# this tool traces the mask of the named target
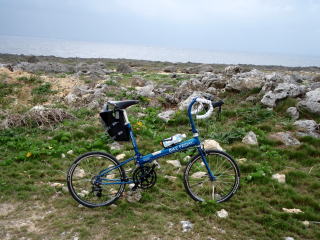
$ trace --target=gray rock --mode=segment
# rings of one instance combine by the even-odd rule
[[[135,71],[128,65],[124,63],[120,63],[122,64],[119,64],[116,70],[117,72],[122,73],[130,73]]]
[[[153,90],[154,90],[154,86],[151,84],[143,87],[136,87],[137,93],[140,96],[149,97],[153,97],[155,94]]]
[[[177,71],[177,70],[176,66],[172,66],[174,65],[165,67],[163,71],[165,72],[172,73]]]
[[[180,221],[180,222],[182,226],[182,232],[188,232],[192,230],[193,226],[193,224],[189,221]]]
[[[177,168],[180,168],[181,166],[181,164],[179,160],[167,160],[166,162]]]
[[[164,121],[167,122],[170,120],[171,120],[172,116],[176,113],[175,112],[174,110],[169,110],[162,112],[158,114],[158,117]]]
[[[146,82],[143,77],[139,76],[140,75],[136,75],[132,77],[132,84],[133,86],[137,86],[140,87],[145,86]]]
[[[131,203],[134,202],[139,202],[141,199],[142,198],[141,191],[142,190],[138,189],[135,191],[128,191],[127,194],[127,201]]]
[[[306,93],[306,98],[298,103],[298,107],[304,108],[313,113],[320,114],[320,88],[317,88],[317,89],[310,91]]]
[[[294,238],[292,237],[284,237],[284,240],[294,240]]]
[[[285,183],[286,182],[286,178],[285,174],[281,174],[277,173],[278,174],[273,174],[272,177],[272,179],[274,179],[280,183]]]
[[[228,216],[228,212],[224,209],[219,210],[221,211],[217,211],[217,216],[220,218],[227,218]]]
[[[277,140],[281,142],[287,146],[299,145],[301,144],[299,140],[292,136],[293,135],[289,132],[279,132],[277,133],[271,134],[269,137],[273,139]]]
[[[71,65],[54,62],[39,62],[35,63],[21,62],[14,67],[14,70],[21,70],[34,73],[40,72],[51,73],[63,73],[74,72],[74,68]]]
[[[317,138],[320,138],[320,125],[318,124],[313,120],[299,120],[295,122],[294,121],[294,125],[297,129],[297,130],[296,134],[299,136],[309,136]]]
[[[100,107],[100,105],[98,101],[94,100],[88,104],[87,107],[87,108],[92,110],[95,109],[99,109]]]
[[[109,146],[111,150],[120,150],[124,147],[117,142],[113,142],[113,143],[107,145]]]
[[[241,67],[238,65],[230,65],[232,66],[227,66],[224,70],[225,74],[230,75],[232,75],[237,74],[241,72]]]
[[[69,93],[64,99],[67,104],[72,104],[76,103],[79,99],[75,94],[71,93]]]
[[[243,143],[251,145],[258,145],[258,143],[256,135],[254,132],[250,131],[242,140]]]
[[[78,75],[83,75],[98,76],[102,76],[108,74],[110,74],[112,71],[105,68],[105,64],[101,62],[97,62],[95,63],[89,64],[82,62],[75,66],[75,73],[76,71]]]
[[[257,88],[261,88],[264,85],[265,81],[265,74],[262,72],[255,69],[249,72],[241,73],[232,76],[232,78],[228,80],[226,87],[227,90],[237,90],[235,91],[248,90]]]
[[[299,86],[295,84],[283,83],[281,83],[272,91],[267,92],[263,97],[261,101],[262,104],[269,107],[275,107],[277,101],[288,97],[296,97],[305,93],[306,89],[305,86]]]
[[[293,120],[297,120],[299,117],[299,113],[297,108],[295,107],[289,107],[286,111],[289,116],[290,114],[290,116]]]

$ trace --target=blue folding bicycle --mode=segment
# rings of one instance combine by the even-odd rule
[[[74,199],[86,207],[97,207],[110,205],[116,201],[122,194],[125,189],[126,184],[130,184],[132,192],[139,188],[146,189],[155,185],[157,179],[155,159],[162,157],[191,148],[197,148],[198,154],[192,158],[185,168],[183,180],[186,191],[193,200],[200,201],[210,201],[223,202],[231,198],[239,187],[240,173],[238,166],[231,156],[222,151],[214,150],[205,150],[200,140],[192,115],[200,112],[207,111],[202,115],[196,115],[196,119],[204,119],[210,117],[215,107],[218,107],[220,112],[223,101],[214,102],[203,98],[198,97],[193,99],[188,108],[188,116],[193,134],[193,138],[170,146],[156,152],[145,155],[140,154],[125,108],[138,103],[138,100],[114,101],[109,101],[103,111],[100,115],[106,126],[108,134],[117,141],[122,141],[131,140],[133,145],[135,155],[128,159],[120,162],[113,156],[107,153],[101,152],[89,152],[82,155],[77,158],[67,172],[67,182],[69,191]],[[131,172],[130,176],[126,176],[128,171],[124,171],[124,166],[133,160],[136,167]]]

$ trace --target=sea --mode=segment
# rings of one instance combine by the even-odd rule
[[[177,62],[190,62],[214,64],[243,64],[266,65],[277,65],[293,67],[300,67],[315,66],[320,67],[320,56],[309,56],[295,55],[273,54],[256,53],[219,51],[196,49],[185,49],[150,46],[107,43],[95,42],[73,41],[58,39],[39,38],[15,36],[0,36],[0,53],[20,54],[29,55],[67,57],[92,58],[136,59],[141,60]]]

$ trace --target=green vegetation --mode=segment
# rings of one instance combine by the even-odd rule
[[[249,94],[226,94],[224,98],[226,102],[219,122],[214,116],[208,121],[196,120],[202,138],[215,138],[235,159],[244,158],[248,159],[240,165],[241,173],[241,188],[231,200],[222,204],[211,202],[199,204],[188,197],[182,183],[183,169],[175,169],[166,163],[166,159],[179,159],[184,167],[186,163],[185,157],[196,153],[193,149],[158,160],[162,168],[157,169],[158,181],[154,187],[143,192],[141,201],[136,203],[128,203],[124,197],[117,202],[115,207],[92,209],[80,208],[70,195],[58,187],[51,187],[49,183],[66,183],[66,171],[77,156],[88,151],[104,151],[116,155],[123,152],[128,157],[133,154],[131,143],[124,143],[123,150],[111,150],[107,144],[112,142],[110,138],[104,134],[104,130],[97,116],[97,112],[82,108],[72,112],[76,120],[66,120],[54,129],[24,128],[0,130],[0,204],[9,203],[18,206],[11,214],[16,219],[29,219],[30,209],[45,218],[36,220],[36,227],[43,230],[36,233],[27,232],[22,228],[16,228],[13,233],[16,238],[24,236],[35,239],[49,238],[53,239],[66,238],[70,239],[76,234],[81,239],[105,238],[110,239],[140,239],[158,237],[165,239],[205,239],[209,236],[218,239],[280,239],[289,236],[299,239],[320,239],[320,227],[312,223],[307,229],[301,222],[305,220],[320,222],[320,183],[320,140],[309,137],[300,138],[302,145],[295,147],[286,147],[268,138],[269,133],[291,129],[293,124],[282,111],[293,104],[293,100],[287,99],[278,106],[275,112],[270,111],[257,104],[250,103],[240,104]],[[161,148],[159,141],[178,132],[188,133],[191,138],[186,112],[180,111],[166,124],[156,116],[162,109],[148,106],[149,99],[143,99],[142,105],[132,106],[128,111],[129,118],[137,136],[138,143],[143,154],[156,151]],[[164,83],[177,83],[181,79],[173,79],[168,75],[152,73],[133,73]],[[36,99],[55,93],[48,82],[33,88],[32,93]],[[259,146],[242,145],[241,140],[248,131],[253,131],[258,135]],[[180,220],[189,220],[195,225],[190,233],[181,233]],[[13,91],[12,86],[1,81],[0,90],[1,99],[7,96],[7,92]],[[271,178],[273,173],[286,173],[286,184],[281,184]],[[215,212],[223,208],[229,212],[229,217],[225,219],[218,218]],[[115,83],[120,85],[130,80],[133,74],[116,74],[123,79]],[[293,214],[285,213],[281,208],[300,208],[303,213]],[[118,99],[132,97],[127,91],[112,94]],[[178,178],[173,182],[164,176],[174,176]],[[24,82],[37,82],[24,79],[19,79]],[[115,82],[109,81],[108,85],[114,86]],[[5,231],[0,225],[0,235]],[[0,215],[0,222],[7,218]],[[131,163],[126,169],[135,167]],[[66,154],[70,150],[74,151],[70,154]]]

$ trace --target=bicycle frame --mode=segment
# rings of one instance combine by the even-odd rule
[[[196,102],[196,98],[194,98],[190,104],[188,108],[188,115],[191,127],[193,134],[193,138],[189,139],[171,147],[161,149],[161,150],[148,154],[143,156],[139,151],[138,147],[131,125],[128,120],[127,115],[124,109],[124,115],[126,119],[126,124],[129,128],[130,138],[136,155],[122,162],[118,165],[113,167],[107,168],[101,171],[98,176],[99,180],[106,181],[110,182],[100,182],[100,184],[129,184],[134,182],[132,181],[125,181],[118,179],[113,179],[99,178],[106,174],[114,169],[124,165],[131,161],[135,160],[138,165],[142,166],[147,163],[150,163],[156,159],[178,152],[183,151],[187,149],[192,147],[196,147],[208,171],[209,175],[211,181],[214,181],[216,178],[208,165],[205,152],[202,148],[197,129],[196,129],[194,121],[192,117],[191,111],[192,107]]]

